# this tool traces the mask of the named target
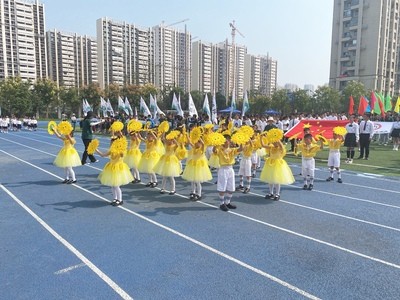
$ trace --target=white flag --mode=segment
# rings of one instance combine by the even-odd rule
[[[127,97],[125,97],[125,107],[128,111],[129,116],[130,115],[133,115],[133,111],[131,106]]]
[[[208,96],[206,92],[205,97],[203,105],[203,113],[207,114],[210,118],[211,117],[210,108],[208,98]]]
[[[247,91],[244,92],[243,102],[242,113],[242,117],[244,116],[246,112],[250,109],[249,104],[248,96],[247,95]]]
[[[155,100],[151,94],[150,93],[150,97],[149,108],[151,112],[152,117],[155,118],[157,113],[157,105],[155,101]]]
[[[190,93],[189,91],[189,101],[188,105],[189,115],[191,117],[194,115],[198,116],[197,110],[195,106],[194,102]]]
[[[236,103],[235,94],[235,90],[233,90],[232,94],[231,109],[230,114],[230,116],[231,118],[233,113],[236,109]]]
[[[159,115],[165,115],[165,114],[158,106],[156,96],[154,96],[154,101],[156,106],[156,110]]]
[[[105,100],[101,97],[100,98],[100,109],[103,115],[103,117],[107,117],[107,104]]]
[[[150,110],[146,104],[142,97],[140,99],[140,108],[139,106],[140,113],[146,117],[149,117],[147,116],[151,115],[151,111]]]
[[[173,94],[172,109],[173,109],[177,111],[177,115],[184,117],[183,116],[183,111],[177,98],[175,94],[175,93]]]
[[[118,109],[123,111],[127,114],[129,114],[129,112],[127,108],[126,109],[125,104],[121,97],[119,95],[118,100]]]
[[[211,120],[214,124],[217,124],[218,123],[217,118],[217,109],[216,100],[216,96],[215,89],[213,93],[212,103]]]
[[[83,99],[82,102],[82,108],[84,116],[85,116],[88,114],[86,113],[92,110],[90,105],[89,104],[86,99]]]
[[[111,104],[109,98],[107,101],[107,113],[108,111],[113,118],[115,114],[114,115],[114,111]]]

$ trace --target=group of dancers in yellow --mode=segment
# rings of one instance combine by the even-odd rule
[[[98,150],[99,142],[96,138],[90,143],[87,150],[90,155],[96,152],[103,157],[109,157],[110,161],[105,165],[98,178],[102,184],[111,187],[113,196],[112,205],[117,206],[123,204],[121,186],[131,183],[141,182],[140,174],[146,173],[150,177],[146,187],[154,187],[158,185],[157,175],[162,176],[160,194],[167,193],[166,188],[168,180],[170,184],[168,195],[175,195],[175,178],[181,176],[182,179],[191,183],[190,199],[196,201],[202,198],[202,183],[213,179],[210,168],[218,168],[217,188],[219,195],[221,210],[226,211],[237,207],[231,203],[232,193],[236,190],[240,190],[244,193],[249,193],[251,186],[251,180],[254,176],[258,157],[265,157],[265,163],[260,175],[260,180],[269,184],[269,192],[264,198],[279,200],[281,185],[292,184],[295,180],[291,170],[283,158],[286,154],[286,148],[282,143],[283,133],[281,129],[272,129],[263,133],[255,132],[253,128],[246,125],[235,129],[230,122],[222,123],[216,131],[213,124],[190,128],[189,133],[183,125],[171,131],[168,122],[163,122],[157,127],[153,129],[147,128],[138,120],[132,120],[126,125],[130,143],[123,134],[124,124],[119,121],[115,121],[110,128],[112,134],[109,148],[105,152]],[[64,141],[64,146],[57,155],[54,164],[65,169],[66,174],[65,183],[76,183],[76,178],[72,168],[81,165],[78,153],[73,146],[75,142],[71,125],[66,120],[58,124],[50,122],[48,128],[49,134],[55,134]],[[235,175],[232,167],[235,163],[235,158],[241,153],[241,160],[238,174],[240,178],[239,187],[235,188]],[[145,148],[141,153],[140,146],[143,141]],[[182,160],[186,160],[185,168],[182,168]],[[247,187],[242,186],[246,177]],[[307,145],[302,148],[307,149]]]

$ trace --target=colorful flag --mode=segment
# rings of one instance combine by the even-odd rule
[[[203,113],[207,114],[210,118],[211,116],[210,107],[209,105],[208,96],[206,92],[203,105]]]
[[[211,121],[215,124],[217,124],[217,110],[216,97],[215,88],[213,92],[212,102],[211,119]]]
[[[147,116],[151,115],[151,111],[150,110],[146,104],[142,97],[140,99],[140,105],[139,109],[140,113],[146,117],[149,117]]]
[[[177,98],[174,92],[173,96],[172,105],[172,109],[177,111],[177,115],[184,117],[183,116],[183,111]]]
[[[113,118],[115,114],[114,115],[114,111],[109,99],[107,101],[107,113],[108,111]]]
[[[372,113],[375,107],[375,105],[377,101],[376,96],[374,92],[375,91],[371,91],[371,99],[369,104],[371,108],[371,111]]]
[[[387,94],[384,101],[385,111],[386,112],[391,111],[392,109],[392,105],[391,98],[389,94]]]
[[[198,116],[197,110],[196,108],[190,92],[189,93],[189,100],[188,104],[189,116],[192,117],[194,115]]]
[[[400,96],[398,96],[395,106],[393,110],[395,111],[393,112],[399,113],[400,109]]]
[[[244,92],[243,102],[242,113],[242,117],[244,116],[247,111],[248,111],[250,107],[249,108],[249,103],[247,93],[247,91]]]
[[[300,120],[297,124],[285,133],[285,137],[292,138],[290,137],[303,138],[303,134],[304,126],[306,125],[310,128],[310,132],[314,137],[317,135],[321,135],[327,139],[333,138],[333,128],[337,126],[343,127],[350,121],[346,120]]]
[[[125,107],[128,111],[129,116],[130,115],[133,115],[133,111],[131,106],[127,97],[125,97],[125,102],[124,100]]]
[[[365,97],[361,95],[358,109],[358,115],[362,115],[366,112],[368,105],[368,103]]]
[[[349,99],[349,103],[348,114],[350,115],[354,114],[354,100],[352,96],[352,94]]]
[[[378,97],[378,104],[380,112],[379,115],[380,113],[382,117],[385,117],[385,111],[384,104],[381,98],[382,97]]]

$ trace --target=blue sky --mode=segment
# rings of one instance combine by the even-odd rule
[[[282,86],[286,83],[296,83],[302,88],[304,84],[312,84],[316,87],[328,83],[329,75],[333,6],[333,0],[249,0],[245,1],[231,0],[205,0],[201,1],[159,0],[143,1],[127,0],[40,0],[45,5],[46,19],[46,30],[57,29],[61,31],[96,36],[96,19],[103,17],[108,17],[118,21],[123,21],[145,27],[149,27],[159,24],[163,21],[168,24],[189,18],[187,22],[174,26],[183,30],[185,23],[191,34],[206,42],[221,42],[228,38],[231,42],[231,34],[229,23],[234,19],[238,29],[245,37],[236,34],[236,43],[247,46],[248,53],[256,55],[269,55],[278,61],[278,84]]]

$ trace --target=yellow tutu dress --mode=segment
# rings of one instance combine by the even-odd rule
[[[208,165],[207,159],[205,155],[205,150],[204,146],[199,148],[194,148],[189,151],[189,156],[182,177],[185,180],[192,182],[203,182],[208,181],[212,179],[212,175]]]
[[[103,185],[110,186],[118,186],[125,185],[133,181],[134,179],[127,164],[123,161],[125,157],[120,153],[110,153],[110,161],[106,164],[101,172],[98,177],[100,181]]]
[[[138,139],[134,139],[136,140],[131,140],[130,147],[124,159],[124,162],[131,168],[137,168],[139,164],[142,154],[139,148],[141,141]]]
[[[59,152],[56,157],[53,163],[55,165],[62,168],[69,167],[73,167],[80,166],[82,165],[79,154],[76,150],[73,145],[77,142],[72,137],[72,144],[69,139],[65,138],[63,141],[64,145]]]
[[[153,168],[158,162],[161,156],[159,152],[157,152],[157,140],[150,141],[146,140],[146,148],[144,152],[143,151],[142,156],[138,165],[138,168],[139,172],[144,173],[152,173],[154,172]]]
[[[283,158],[286,153],[285,149],[282,150],[276,147],[272,147],[269,151],[270,156],[266,160],[264,166],[260,175],[260,181],[266,182],[270,184],[281,184],[285,185],[292,184],[295,180],[292,173],[291,169]]]
[[[213,151],[208,161],[208,165],[213,168],[219,168],[220,166],[219,160],[219,156],[215,153]]]
[[[176,155],[179,160],[182,160],[188,157],[188,151],[185,146],[186,142],[187,144],[187,139],[185,135],[184,134],[180,134],[177,139],[178,143],[178,147],[176,151]]]
[[[162,176],[171,177],[176,177],[180,176],[181,171],[182,173],[180,162],[175,153],[176,150],[178,146],[176,144],[172,144],[170,145],[166,145],[165,149],[166,153],[162,155],[158,162],[154,167],[153,169],[155,173]]]

